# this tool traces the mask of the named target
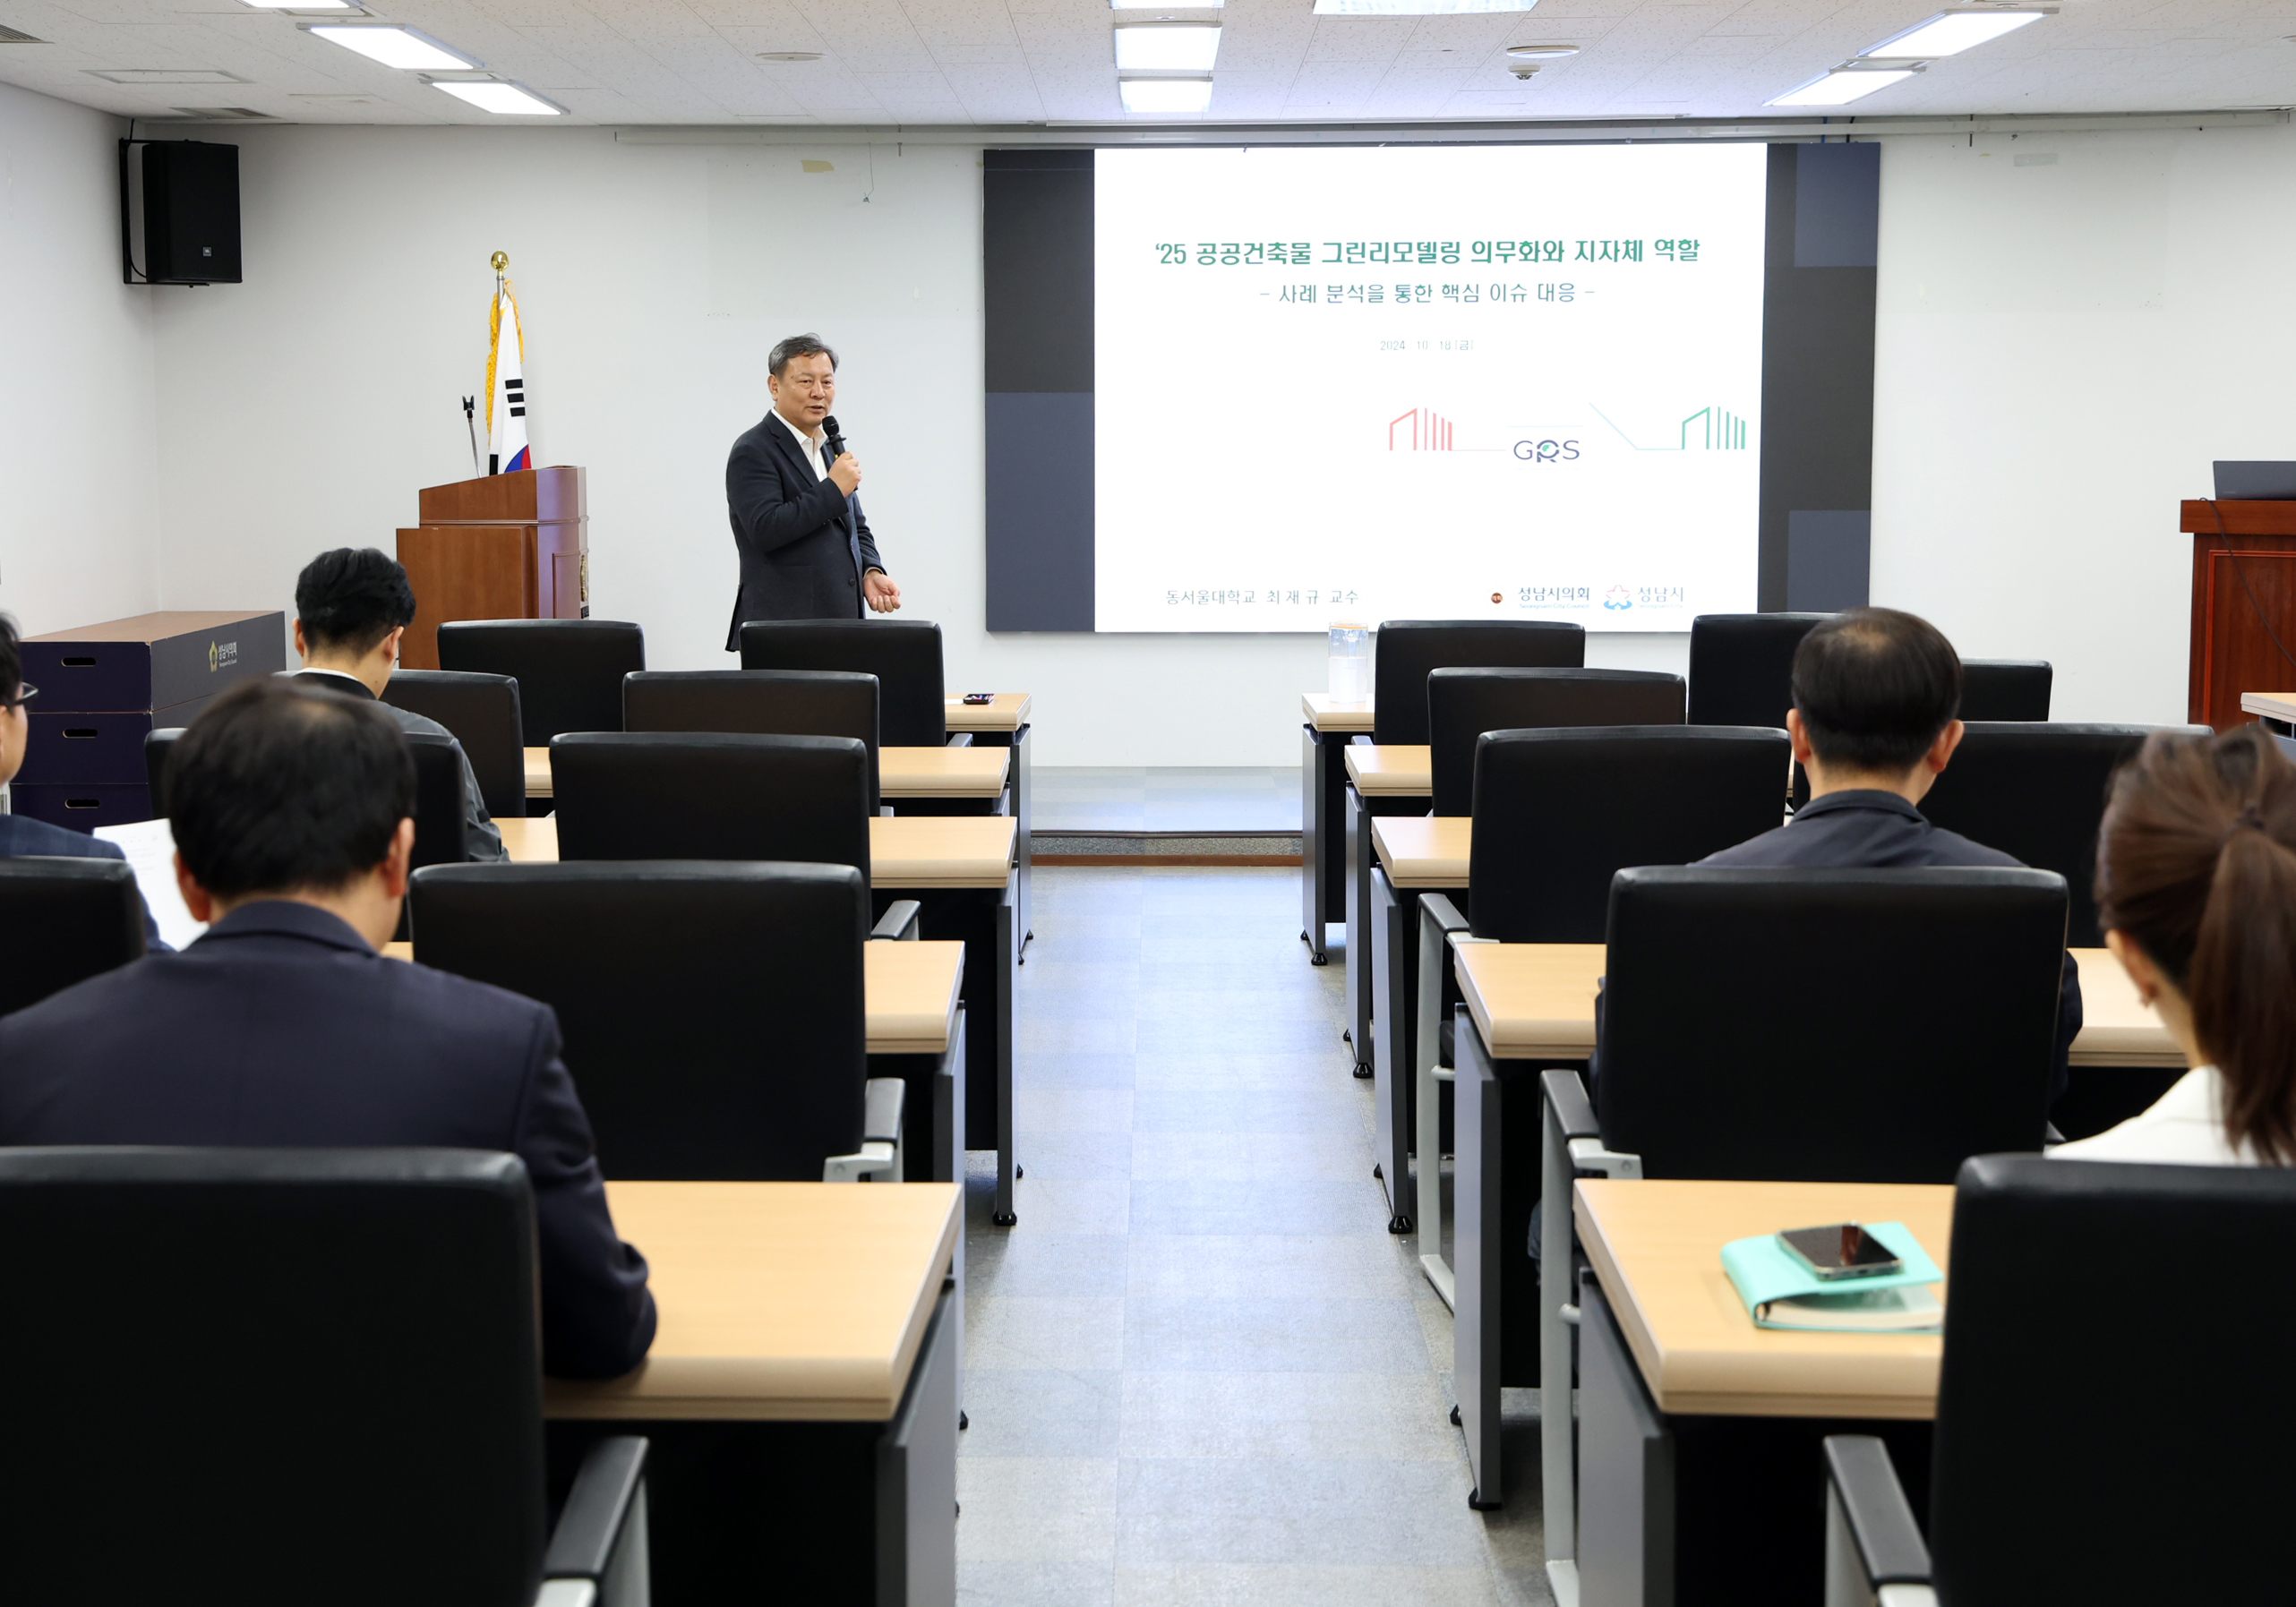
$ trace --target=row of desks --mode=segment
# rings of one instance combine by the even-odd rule
[[[1010,816],[873,816],[870,821],[871,887],[902,892],[955,888],[986,889],[1004,886],[1015,864],[1017,824]],[[498,819],[506,853],[514,863],[554,862],[559,859],[557,820],[549,816]]]
[[[1006,792],[1014,749],[987,747],[937,748],[890,746],[878,748],[879,794],[895,804],[903,799],[994,799]],[[554,784],[548,747],[524,748],[526,794],[530,800],[554,799]]]

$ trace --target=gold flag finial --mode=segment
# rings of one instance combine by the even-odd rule
[[[490,258],[490,264],[497,273],[501,273],[507,269],[508,260],[507,253],[497,250]]]

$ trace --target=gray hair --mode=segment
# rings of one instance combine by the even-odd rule
[[[769,356],[769,372],[774,377],[780,378],[792,360],[818,355],[827,355],[834,372],[837,365],[836,353],[816,334],[810,332],[784,338],[773,347]]]

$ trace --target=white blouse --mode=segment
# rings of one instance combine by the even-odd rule
[[[2257,1158],[2245,1147],[2236,1150],[2228,1143],[2221,1117],[2222,1080],[2215,1067],[2204,1066],[2189,1071],[2148,1109],[2097,1135],[2056,1146],[2045,1151],[2049,1157],[2070,1159],[2201,1165],[2257,1166]]]

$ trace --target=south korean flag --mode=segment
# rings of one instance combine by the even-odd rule
[[[509,282],[500,280],[492,312],[488,385],[489,474],[521,471],[534,467],[528,440],[526,396],[522,374],[523,338],[517,307]],[[513,338],[507,344],[501,338],[505,323],[510,326]]]

